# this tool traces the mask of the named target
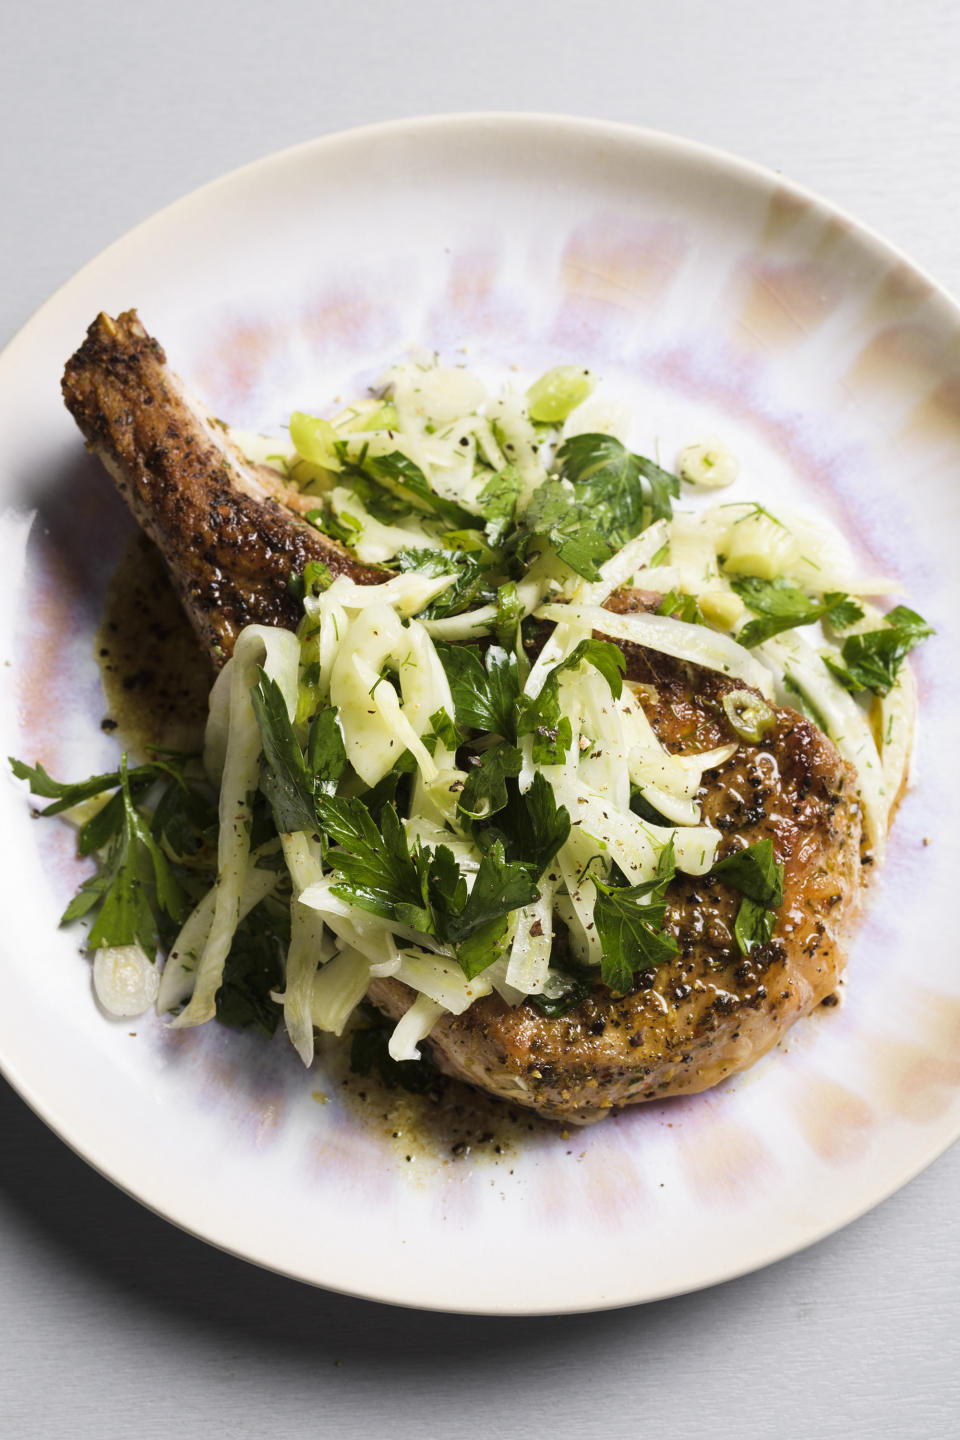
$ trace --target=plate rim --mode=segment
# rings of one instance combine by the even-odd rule
[[[0,378],[9,359],[8,354],[27,330],[77,280],[144,229],[243,177],[261,167],[285,162],[301,155],[408,131],[412,134],[452,127],[499,124],[545,130],[565,126],[611,140],[632,141],[701,160],[734,175],[769,185],[808,203],[849,226],[877,252],[908,265],[952,311],[960,324],[960,296],[955,296],[933,274],[875,228],[832,200],[770,167],[708,143],[652,127],[559,111],[470,110],[433,112],[358,125],[324,133],[265,154],[206,180],[139,220],[96,252],[65,278],[15,330],[0,350]]]
[[[267,153],[209,179],[146,216],[103,247],[63,280],[12,334],[0,352],[0,386],[15,363],[17,352],[31,331],[86,274],[161,220],[174,219],[257,171],[378,139],[438,133],[445,129],[492,130],[499,126],[523,130],[529,135],[567,129],[579,135],[696,162],[723,176],[794,197],[830,219],[839,219],[878,257],[905,265],[960,327],[960,302],[938,279],[882,234],[833,201],[766,166],[707,143],[650,127],[561,112],[473,110],[430,113],[371,123],[325,133]],[[104,1178],[155,1215],[205,1243],[267,1271],[335,1293],[397,1307],[439,1313],[505,1317],[595,1313],[654,1302],[711,1288],[754,1272],[799,1253],[858,1220],[912,1182],[960,1139],[960,1120],[952,1133],[932,1138],[910,1169],[865,1201],[860,1200],[811,1232],[798,1244],[789,1237],[762,1249],[741,1262],[718,1266],[695,1283],[666,1284],[653,1291],[630,1298],[586,1301],[567,1305],[519,1303],[456,1306],[398,1293],[388,1284],[355,1289],[301,1273],[255,1253],[226,1244],[202,1226],[138,1192],[109,1162],[96,1158],[95,1136],[77,1140],[62,1125],[34,1085],[0,1052],[0,1072],[14,1091],[70,1150]]]

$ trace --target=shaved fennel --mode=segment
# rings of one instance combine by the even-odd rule
[[[151,781],[122,776],[113,802],[78,794],[74,814],[82,836],[119,814],[153,866],[151,883],[164,900],[168,956],[161,974],[153,965],[156,931],[95,938],[94,986],[110,1014],[138,1014],[151,1003],[179,1029],[212,1019],[231,984],[240,990],[239,1023],[282,1024],[305,1066],[313,1062],[316,1030],[342,1035],[371,984],[398,983],[390,1057],[409,1062],[441,1018],[461,1016],[483,997],[545,1008],[592,984],[619,990],[677,950],[663,926],[664,895],[675,874],[710,876],[722,832],[704,821],[704,786],[747,745],[762,747],[782,721],[770,702],[805,708],[855,770],[866,839],[878,854],[908,771],[917,708],[914,680],[898,651],[872,683],[869,665],[844,670],[850,640],[895,627],[862,599],[896,587],[859,571],[850,545],[824,520],[740,501],[679,509],[700,491],[742,484],[734,456],[711,440],[681,450],[680,479],[629,448],[630,407],[593,390],[595,378],[580,365],[555,366],[523,389],[493,389],[465,368],[419,357],[391,368],[369,395],[328,416],[295,410],[284,438],[233,435],[239,449],[305,492],[307,519],[367,565],[389,566],[380,584],[360,584],[313,562],[298,584],[304,612],[297,634],[257,624],[244,629],[210,693],[203,762],[219,793],[215,877],[204,894],[195,878],[208,856],[175,852],[134,817]],[[668,745],[649,688],[621,675],[601,637],[737,682],[711,681],[723,743]],[[134,866],[90,843],[114,868],[124,926],[141,882]],[[187,877],[181,894],[167,869],[175,862]],[[772,934],[774,901],[757,933]],[[54,784],[37,766],[34,784]]]

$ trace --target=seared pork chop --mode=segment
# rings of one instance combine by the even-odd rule
[[[719,881],[678,876],[671,887],[665,927],[677,940],[680,951],[668,965],[638,975],[631,993],[618,997],[599,984],[567,1016],[547,1019],[529,999],[513,1009],[494,994],[439,1022],[427,1042],[441,1069],[550,1118],[581,1124],[599,1119],[613,1107],[702,1090],[752,1063],[834,989],[844,964],[844,940],[859,901],[860,814],[854,774],[817,726],[788,708],[775,709],[776,725],[758,745],[739,741],[719,703],[726,690],[744,687],[719,675],[619,641],[655,733],[667,748],[683,754],[738,740],[738,751],[701,790],[704,818],[725,834],[718,856],[768,837],[785,868],[783,904],[775,936],[744,958],[733,936],[740,895]],[[296,626],[300,608],[288,591],[288,577],[313,558],[361,583],[376,583],[384,573],[361,565],[298,518],[309,502],[270,471],[250,464],[166,368],[164,353],[131,311],[114,321],[102,314],[65,370],[64,398],[92,449],[100,455],[144,530],[158,544],[199,637],[221,660],[231,652],[238,630],[250,622]],[[397,1019],[410,1006],[415,993],[393,979],[379,979],[370,988],[370,1000]],[[614,595],[608,608],[622,610],[649,603],[639,591]]]

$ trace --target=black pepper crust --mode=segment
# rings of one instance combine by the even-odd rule
[[[250,464],[231,443],[223,427],[186,396],[177,377],[167,368],[164,350],[148,335],[132,309],[114,320],[102,313],[90,326],[85,341],[66,366],[62,384],[64,400],[91,449],[100,456],[141,527],[160,549],[182,603],[207,653],[218,666],[230,655],[238,632],[250,622],[297,628],[301,604],[289,591],[287,581],[313,559],[324,562],[334,574],[346,574],[360,584],[381,582],[384,572],[363,565],[296,515],[313,505],[268,468]]]

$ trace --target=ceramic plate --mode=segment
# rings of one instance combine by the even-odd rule
[[[680,443],[717,432],[741,458],[740,495],[814,503],[856,540],[865,569],[890,573],[941,633],[918,656],[923,724],[918,767],[852,952],[842,1006],[809,1018],[747,1075],[696,1098],[638,1107],[584,1132],[534,1129],[457,1150],[322,1070],[306,1073],[284,1043],[210,1026],[173,1037],[154,1020],[110,1022],[97,1008],[77,934],[57,930],[57,918],[84,872],[66,826],[32,823],[22,786],[0,782],[4,847],[0,1060],[11,1083],[69,1144],[124,1189],[186,1229],[240,1256],[317,1285],[397,1303],[470,1312],[553,1313],[617,1306],[702,1287],[783,1257],[860,1215],[929,1164],[960,1132],[960,973],[940,931],[939,903],[957,884],[955,718],[960,440],[960,315],[952,302],[906,260],[854,222],[766,171],[670,137],[581,120],[493,115],[403,122],[328,138],[253,164],[172,206],[112,246],[47,302],[0,359],[3,631],[2,752],[42,761],[56,775],[76,778],[115,764],[117,741],[99,729],[104,707],[92,645],[106,584],[131,523],[59,402],[59,372],[96,313],[136,306],[178,370],[218,414],[247,429],[279,426],[293,406],[316,406],[353,391],[412,345],[521,381],[558,361],[581,360],[632,399],[640,441],[669,460]]]

